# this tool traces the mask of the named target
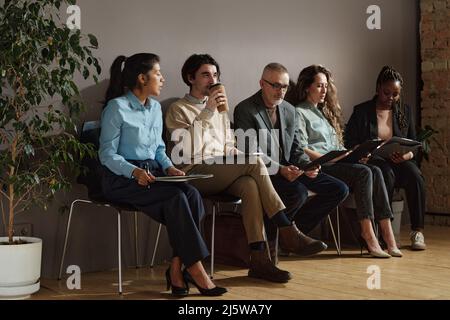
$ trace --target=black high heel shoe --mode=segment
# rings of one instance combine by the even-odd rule
[[[226,293],[228,289],[221,287],[217,286],[211,289],[206,289],[199,286],[194,280],[187,270],[188,269],[184,269],[183,272],[183,276],[186,283],[192,283],[199,291],[203,296],[220,296]]]
[[[185,287],[178,287],[173,285],[171,281],[170,270],[171,268],[169,267],[166,271],[165,276],[166,278],[167,290],[171,289],[171,294],[175,296],[187,296],[189,293],[189,287],[183,275],[183,279],[185,283]]]

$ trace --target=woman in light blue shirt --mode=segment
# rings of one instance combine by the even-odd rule
[[[166,270],[167,289],[171,289],[173,295],[184,296],[189,292],[188,282],[194,283],[203,295],[214,296],[221,295],[226,292],[225,288],[215,286],[208,276],[201,262],[209,253],[199,231],[199,224],[204,214],[203,202],[198,190],[186,183],[174,183],[154,182],[157,176],[170,175],[168,176],[185,175],[182,171],[175,168],[165,152],[165,145],[162,139],[162,115],[160,103],[150,97],[159,95],[164,83],[164,79],[161,73],[158,56],[150,53],[140,53],[130,57],[120,56],[116,58],[111,67],[111,77],[105,100],[106,104],[102,113],[99,158],[104,167],[102,186],[104,195],[110,201],[132,205],[152,218],[166,225],[170,243],[173,249],[173,257],[170,267]],[[186,271],[182,273],[182,264],[186,265]]]
[[[341,109],[337,98],[335,86],[330,72],[322,66],[313,65],[301,70],[297,83],[289,93],[287,100],[296,106],[300,121],[299,125],[301,134],[301,145],[310,158],[314,160],[333,150],[345,150],[343,146],[343,131]],[[361,236],[370,254],[378,258],[401,257],[402,253],[398,248],[392,231],[391,220],[393,216],[382,174],[380,168],[359,163],[337,163],[343,157],[335,159],[332,164],[325,164],[322,168],[324,172],[347,183],[354,195],[357,208],[357,212],[361,228]],[[381,234],[388,248],[388,253],[383,251],[374,233],[372,223],[374,217],[378,222],[381,228]]]

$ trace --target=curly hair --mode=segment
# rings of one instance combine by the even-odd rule
[[[323,104],[319,104],[318,107],[322,112],[329,123],[335,129],[339,143],[343,145],[343,121],[342,110],[337,97],[337,89],[334,83],[331,72],[321,65],[311,65],[311,66],[304,68],[300,73],[296,84],[290,87],[290,89],[286,95],[286,100],[295,106],[306,100],[308,95],[307,90],[314,82],[316,75],[321,73],[325,75],[327,79],[328,85],[327,93]]]
[[[400,73],[390,66],[384,66],[380,72],[377,78],[376,85],[376,92],[378,92],[380,86],[388,82],[394,81],[395,82],[399,82],[401,87],[403,87],[403,79]],[[394,104],[393,109],[394,114],[397,119],[401,131],[407,130],[408,126],[408,121],[406,118],[405,104],[404,106],[403,101],[401,94],[400,99]]]

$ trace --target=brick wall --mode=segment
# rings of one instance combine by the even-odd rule
[[[431,212],[450,213],[450,171],[449,167],[450,143],[450,45],[450,0],[421,0],[421,18],[420,29],[422,64],[422,77],[424,84],[422,94],[422,127],[429,125],[440,132],[436,137],[439,144],[433,141],[431,145],[432,149],[429,162],[424,161],[422,167],[427,183],[427,211]]]

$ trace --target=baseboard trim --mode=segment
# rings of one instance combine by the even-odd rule
[[[428,225],[441,226],[450,227],[450,215],[448,214],[439,213],[435,214],[431,214],[427,213],[425,217],[425,224]]]
[[[426,215],[431,216],[437,216],[446,217],[450,217],[450,213],[440,212],[442,213],[434,212],[426,212]]]

